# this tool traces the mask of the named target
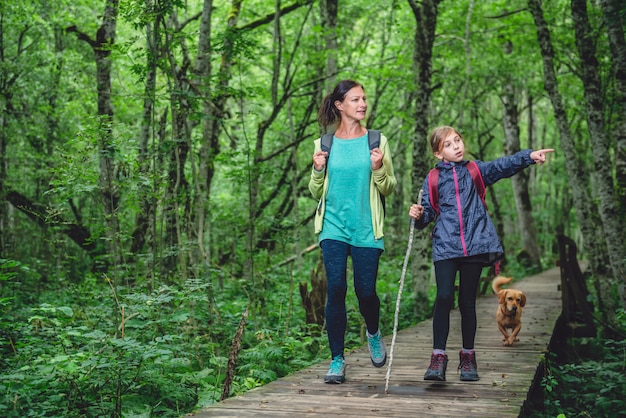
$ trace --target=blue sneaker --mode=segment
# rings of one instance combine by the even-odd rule
[[[328,373],[325,375],[324,380],[325,383],[338,384],[345,382],[345,372],[346,366],[345,361],[343,355],[339,355],[331,361]]]
[[[376,334],[370,336],[369,332],[366,332],[368,340],[368,346],[372,363],[376,367],[381,368],[386,362],[387,358],[387,354],[384,342],[381,334],[379,329]]]

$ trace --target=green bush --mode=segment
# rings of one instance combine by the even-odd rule
[[[231,342],[244,311],[249,308],[249,285],[233,278],[221,281],[214,278],[189,279],[179,286],[163,285],[153,290],[137,285],[130,287],[116,285],[112,279],[88,275],[80,284],[56,282],[35,292],[23,290],[22,283],[33,283],[32,273],[23,265],[7,262],[0,265],[3,293],[12,296],[0,298],[0,366],[0,417],[81,416],[178,416],[218,401],[222,393]],[[298,293],[285,277],[306,277],[305,273],[276,270],[264,277],[264,303],[248,318],[230,394],[239,394],[328,358],[330,354],[326,334],[304,322],[304,314]],[[402,260],[388,257],[382,260],[379,293],[382,301],[381,326],[386,334],[391,334],[399,278],[386,273]],[[349,349],[363,345],[364,329],[352,287],[347,301],[351,315],[345,345]],[[400,329],[413,323],[410,292],[406,286],[400,318]]]
[[[544,399],[542,405],[538,405],[526,415],[533,417],[557,416],[570,418],[597,417],[616,417],[621,415],[626,408],[626,400],[623,395],[626,391],[626,341],[622,341],[595,339],[573,339],[569,341],[569,350],[578,356],[579,360],[573,363],[560,364],[554,360],[546,360],[546,376],[542,377],[541,385],[544,390]]]

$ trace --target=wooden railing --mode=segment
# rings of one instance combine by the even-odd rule
[[[559,234],[558,239],[560,256],[559,263],[561,274],[562,312],[558,322],[563,327],[560,331],[564,333],[563,337],[595,337],[597,332],[593,315],[593,306],[589,300],[587,287],[577,259],[577,248],[575,242],[570,238]]]

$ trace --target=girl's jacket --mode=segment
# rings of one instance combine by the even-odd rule
[[[370,202],[372,214],[372,222],[375,239],[381,239],[384,235],[384,209],[381,197],[390,195],[395,189],[397,182],[394,173],[391,155],[391,150],[386,137],[381,132],[380,143],[379,147],[383,154],[383,164],[381,168],[372,172],[370,183]],[[325,170],[317,171],[313,168],[311,174],[309,185],[309,189],[312,195],[315,199],[319,199],[314,222],[316,235],[322,231],[325,208],[325,199],[328,188],[328,177]],[[315,152],[321,150],[321,139],[319,138],[314,141],[314,146]]]
[[[455,258],[482,255],[489,255],[484,259],[487,264],[493,263],[503,255],[503,250],[492,221],[474,185],[473,179],[466,167],[467,161],[457,163],[439,162],[436,166],[439,170],[438,190],[440,212],[438,217],[430,203],[428,175],[424,181],[422,188],[424,192],[421,204],[424,208],[424,215],[414,223],[416,228],[423,229],[434,219],[435,223],[431,234],[433,262]],[[502,157],[490,162],[476,161],[486,187],[501,179],[510,177],[534,163],[530,156],[532,150],[527,149],[510,156]]]

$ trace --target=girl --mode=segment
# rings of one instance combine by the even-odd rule
[[[412,205],[408,214],[415,220],[415,228],[424,229],[433,219],[435,223],[432,232],[432,252],[437,290],[433,316],[433,350],[430,364],[424,376],[425,380],[444,381],[448,360],[446,346],[450,323],[450,312],[454,304],[454,284],[457,272],[460,273],[458,303],[461,316],[462,344],[459,369],[461,381],[479,381],[474,344],[476,329],[476,296],[482,268],[495,263],[503,256],[503,250],[492,221],[477,191],[470,173],[466,166],[468,161],[464,160],[464,143],[461,134],[452,127],[444,126],[434,129],[430,136],[430,143],[434,156],[440,160],[435,167],[439,170],[438,191],[438,214],[431,204],[429,193],[424,193],[422,201]],[[538,151],[526,150],[488,162],[476,161],[485,186],[489,186],[501,179],[510,177],[533,164],[544,164],[547,154],[555,150],[543,149]],[[429,176],[423,182],[423,190],[429,191]]]

